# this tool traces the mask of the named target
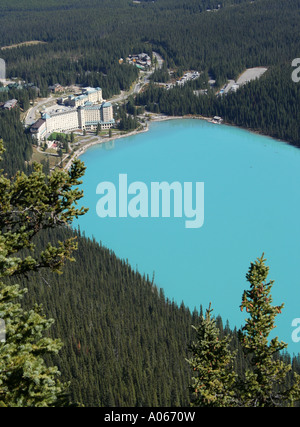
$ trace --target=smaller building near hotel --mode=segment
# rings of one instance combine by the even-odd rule
[[[46,124],[46,120],[44,119],[39,119],[38,121],[31,126],[30,131],[33,136],[39,141],[43,139],[46,135],[47,131]]]
[[[55,84],[51,86],[49,86],[49,91],[50,89],[52,93],[59,93],[64,91],[64,88],[58,83]]]
[[[13,109],[15,106],[16,108],[16,106],[18,102],[16,99],[12,99],[8,101],[4,103],[4,104],[3,108],[9,110]]]

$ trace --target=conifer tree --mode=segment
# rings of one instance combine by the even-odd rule
[[[49,243],[45,249],[36,253],[33,238],[42,230],[70,224],[74,218],[85,213],[87,209],[75,207],[83,194],[77,187],[85,169],[80,161],[73,164],[69,172],[58,171],[47,177],[43,172],[41,165],[35,165],[33,173],[28,176],[20,172],[10,180],[0,170],[0,317],[5,325],[5,341],[0,343],[0,406],[18,407],[31,406],[54,406],[62,403],[62,399],[66,389],[66,384],[61,384],[57,378],[59,374],[57,367],[47,367],[44,356],[56,354],[61,347],[61,342],[46,337],[45,333],[52,324],[52,320],[47,320],[43,314],[41,307],[35,306],[27,312],[20,306],[20,300],[27,289],[21,290],[18,285],[7,284],[5,278],[15,276],[22,276],[31,271],[39,271],[43,267],[59,273],[66,259],[72,260],[71,254],[76,248],[75,238],[67,239],[55,246]],[[0,139],[0,161],[3,150],[3,143]]]
[[[252,262],[246,277],[250,284],[250,290],[244,290],[241,307],[241,312],[245,309],[249,316],[246,320],[245,326],[239,331],[239,338],[244,356],[248,367],[239,378],[232,368],[233,356],[228,347],[228,335],[220,341],[220,332],[216,326],[215,320],[211,318],[211,308],[207,310],[205,318],[201,315],[200,327],[196,328],[197,340],[190,348],[192,356],[189,362],[194,372],[191,388],[194,398],[193,405],[200,406],[228,406],[261,407],[291,406],[300,399],[300,376],[294,372],[291,382],[292,365],[280,356],[280,351],[286,349],[287,344],[275,337],[270,340],[269,336],[275,327],[275,319],[285,305],[273,306],[271,292],[274,281],[267,282],[269,268],[265,264],[264,254],[253,263]]]
[[[66,404],[66,395],[68,384],[59,382],[59,372],[56,366],[47,366],[43,356],[50,356],[58,353],[62,346],[61,341],[48,338],[45,334],[54,321],[45,318],[41,307],[37,306],[28,311],[24,310],[19,302],[26,290],[21,290],[18,285],[4,285],[1,281],[0,286],[0,316],[5,322],[5,341],[0,344],[0,407],[45,407],[58,406]]]
[[[296,400],[300,400],[300,377],[295,374],[293,385],[289,388],[285,387],[287,375],[291,370],[291,365],[285,363],[277,357],[279,352],[288,346],[276,337],[269,340],[269,335],[275,327],[275,318],[281,311],[284,305],[276,306],[272,306],[272,297],[270,293],[273,285],[274,281],[267,282],[267,278],[269,269],[265,264],[264,253],[262,257],[257,259],[250,267],[246,277],[250,284],[250,290],[245,291],[242,298],[241,311],[245,309],[249,315],[240,335],[240,341],[245,355],[250,358],[251,368],[245,372],[245,376],[240,385],[240,403],[242,406],[261,407],[270,407],[286,405],[290,405]]]
[[[232,364],[234,356],[228,348],[229,340],[228,336],[221,339],[219,329],[217,328],[215,319],[211,317],[212,310],[209,305],[205,317],[201,315],[200,324],[197,328],[193,327],[196,332],[196,340],[190,347],[193,356],[187,361],[193,370],[193,375],[191,389],[193,397],[192,406],[203,406],[220,407],[233,406],[234,386],[236,375],[232,369]]]

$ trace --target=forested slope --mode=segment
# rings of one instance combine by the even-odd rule
[[[165,60],[165,67],[175,70],[178,75],[189,69],[198,70],[202,75],[216,80],[216,88],[230,79],[235,78],[246,68],[264,66],[269,68],[268,73],[258,82],[254,82],[222,100],[214,97],[201,97],[197,100],[187,88],[179,93],[169,91],[153,101],[150,111],[160,111],[169,114],[185,114],[220,115],[228,122],[259,131],[299,146],[299,85],[291,80],[291,61],[300,56],[300,0],[230,0],[224,1],[170,0],[144,1],[136,4],[129,0],[88,0],[83,3],[76,0],[70,0],[62,4],[56,0],[44,3],[33,0],[27,2],[14,0],[0,2],[0,24],[3,31],[1,42],[3,47],[36,39],[44,43],[28,46],[23,46],[2,50],[1,55],[7,62],[8,76],[18,76],[37,85],[41,90],[41,94],[47,96],[48,86],[58,82],[63,85],[76,83],[88,86],[102,86],[104,98],[108,98],[121,90],[128,89],[138,75],[137,68],[124,62],[120,64],[118,60],[132,53],[145,52],[151,55],[153,50],[159,52]],[[152,104],[147,98],[144,105]],[[142,96],[137,102],[142,103]]]
[[[71,400],[94,406],[150,406],[187,405],[189,401],[189,367],[185,360],[192,337],[191,323],[197,323],[197,314],[192,315],[183,305],[179,307],[164,298],[162,291],[158,291],[152,283],[139,275],[126,263],[119,260],[113,253],[82,237],[79,240],[79,250],[75,255],[77,263],[69,263],[61,276],[47,273],[38,275],[32,275],[22,283],[29,288],[26,304],[43,303],[48,315],[56,320],[52,333],[63,340],[64,346],[59,356],[54,362],[62,372],[64,380],[71,380]],[[68,229],[43,235],[39,247],[43,246],[49,241],[61,240],[72,234]]]
[[[193,313],[183,305],[178,306],[164,296],[163,291],[156,288],[155,283],[136,272],[126,262],[119,259],[109,250],[101,246],[96,242],[79,235],[78,239],[79,247],[75,254],[76,262],[67,264],[62,275],[44,272],[30,274],[27,279],[13,279],[29,289],[25,299],[25,306],[31,307],[34,303],[43,304],[47,316],[56,319],[51,332],[54,337],[60,337],[65,345],[58,356],[50,362],[58,366],[64,380],[70,380],[70,400],[89,406],[188,406],[190,401],[189,388],[191,373],[186,359],[189,355],[188,348],[195,337],[195,333],[190,325],[198,325],[201,300]],[[231,352],[237,351],[235,369],[241,376],[248,364],[240,349],[237,330],[231,331],[228,324],[224,328],[222,319],[215,313],[221,334],[231,334]],[[41,250],[49,242],[61,241],[73,235],[70,229],[61,229],[42,234],[38,241],[37,250]],[[300,371],[300,357],[293,357],[293,370]],[[285,361],[290,362],[289,356],[285,355]]]
[[[0,9],[0,24],[3,31],[0,43],[5,46],[30,40],[39,40],[47,43],[33,46],[6,49],[1,52],[2,57],[7,60],[8,72],[10,76],[19,76],[38,85],[43,90],[50,84],[58,82],[62,84],[78,83],[103,86],[105,98],[129,86],[136,76],[134,68],[118,62],[120,57],[125,58],[127,54],[156,50],[162,54],[169,67],[190,68],[202,71],[208,71],[221,83],[227,78],[233,77],[247,67],[276,65],[291,60],[299,55],[300,30],[299,26],[300,0],[292,0],[218,1],[214,2],[190,0],[160,0],[136,4],[128,0],[88,0],[83,3],[76,0],[70,0],[62,4],[56,0],[42,4],[36,1],[29,2],[12,0],[1,2]],[[221,7],[218,11],[207,12],[207,8],[218,7],[218,3]]]
[[[291,65],[287,63],[280,66],[273,66],[258,80],[253,81],[242,87],[236,92],[232,92],[224,96],[216,96],[212,91],[205,95],[199,96],[194,94],[193,85],[187,84],[183,87],[176,87],[167,91],[155,85],[150,85],[146,91],[136,96],[136,104],[145,106],[148,111],[170,115],[200,115],[210,117],[217,115],[222,117],[226,123],[232,124],[263,133],[270,136],[286,141],[296,146],[300,146],[300,85],[293,82],[291,78]]]
[[[3,161],[0,162],[0,169],[4,169],[9,176],[15,175],[17,171],[29,171],[30,169],[25,162],[30,161],[32,154],[32,140],[30,135],[24,133],[24,129],[20,119],[20,113],[19,109],[14,109],[16,110],[8,111],[0,110],[0,139],[2,139],[6,142],[5,147],[6,150],[3,156]]]
[[[235,0],[213,2],[201,1],[158,0],[136,4],[126,0],[88,0],[84,3],[78,0],[40,2],[36,0],[3,0],[0,5],[1,45],[5,46],[30,40],[44,40],[45,44],[3,50],[0,55],[6,60],[10,76],[19,76],[38,85],[46,93],[49,84],[58,82],[62,84],[78,83],[103,87],[105,98],[128,87],[137,76],[136,68],[118,62],[119,58],[135,52],[156,50],[162,54],[168,66],[182,70],[191,68],[208,73],[217,79],[217,85],[248,67],[262,65],[271,67],[269,71],[259,82],[254,82],[224,99],[209,95],[201,97],[194,96],[192,86],[167,92],[153,86],[136,100],[152,111],[161,111],[167,114],[186,114],[221,115],[227,122],[257,130],[297,143],[299,139],[299,86],[291,81],[288,68],[291,60],[299,55],[299,0],[255,0],[254,2]],[[191,324],[197,325],[199,312],[191,313],[184,305],[178,306],[167,300],[151,281],[141,275],[107,249],[79,235],[79,247],[74,264],[68,263],[62,276],[48,273],[32,274],[16,281],[29,288],[24,304],[31,307],[33,303],[43,303],[47,315],[54,318],[53,336],[61,338],[65,345],[54,361],[62,372],[63,379],[71,381],[70,400],[90,406],[187,406],[190,400],[188,388],[190,376],[189,367],[185,360],[193,335]],[[31,143],[19,122],[19,111],[3,113],[0,124],[0,136],[5,139],[7,151],[2,166],[9,175],[14,175],[18,169],[27,170],[24,161],[28,160],[31,152]],[[61,240],[74,234],[69,228],[42,234],[37,247],[44,247],[47,242]],[[242,375],[247,362],[240,353],[236,331],[230,331],[228,325],[224,332],[232,334],[232,350],[238,350],[236,370]],[[299,372],[299,358],[294,358],[293,368]],[[219,11],[207,12],[208,7],[213,8],[222,5]],[[223,332],[223,321],[218,317],[218,325]],[[199,311],[201,301],[195,301]]]

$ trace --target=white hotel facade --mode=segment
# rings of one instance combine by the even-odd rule
[[[100,123],[102,129],[108,129],[112,127],[115,122],[113,118],[113,108],[110,102],[104,102],[101,88],[90,88],[83,91],[82,95],[76,96],[69,96],[65,103],[70,107],[74,107],[68,110],[50,114],[44,113],[41,118],[30,128],[32,133],[39,141],[53,132],[62,132],[66,133],[78,130],[95,130]]]

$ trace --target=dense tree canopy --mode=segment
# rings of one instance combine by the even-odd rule
[[[152,84],[146,91],[136,97],[136,105],[143,105],[151,112],[173,115],[200,115],[208,117],[221,116],[228,123],[233,124],[257,131],[291,143],[300,147],[300,108],[300,85],[293,82],[291,78],[292,65],[288,63],[281,66],[272,67],[258,80],[253,81],[242,87],[236,92],[221,96],[217,96],[211,91],[203,95],[196,95],[191,85],[187,84],[183,87],[177,87],[167,90]]]
[[[47,332],[53,322],[45,317],[40,307],[35,303],[29,311],[24,310],[19,301],[27,290],[21,290],[18,284],[10,285],[4,282],[8,278],[23,277],[30,272],[46,268],[58,273],[66,260],[71,260],[71,253],[76,247],[73,237],[52,245],[48,243],[43,250],[37,252],[33,239],[42,230],[70,224],[73,218],[85,213],[85,208],[77,209],[76,205],[83,193],[74,187],[78,186],[84,171],[83,165],[77,160],[68,173],[59,170],[47,178],[43,172],[41,165],[35,165],[34,171],[29,175],[19,171],[14,178],[6,178],[0,170],[0,308],[1,321],[5,323],[5,340],[0,342],[0,406],[19,407],[56,406],[66,390],[66,384],[62,384],[57,378],[59,372],[56,366],[46,366],[45,356],[55,354],[61,349],[61,342],[47,337]],[[3,151],[2,139],[0,145],[0,157]]]
[[[293,406],[300,398],[300,376],[294,371],[291,378],[292,365],[283,360],[279,356],[281,350],[285,349],[287,345],[276,337],[270,339],[270,334],[275,327],[275,319],[285,305],[273,306],[271,290],[275,281],[267,280],[269,268],[265,263],[264,254],[252,263],[246,276],[251,288],[245,290],[242,297],[241,312],[244,308],[249,315],[245,320],[245,324],[238,333],[243,355],[247,359],[248,365],[241,376],[233,369],[233,361],[236,355],[230,351],[229,342],[229,336],[222,337],[215,321],[211,316],[211,306],[206,312],[205,318],[202,316],[199,326],[195,327],[197,340],[191,346],[192,356],[188,361],[193,371],[191,387],[194,405],[210,407],[266,407]]]
[[[83,3],[77,0],[71,0],[62,4],[57,0],[45,3],[34,1],[12,1],[0,2],[0,23],[3,31],[2,45],[7,46],[26,41],[41,41],[45,43],[2,50],[1,55],[7,62],[9,76],[18,76],[35,83],[43,90],[50,84],[58,82],[62,84],[79,83],[103,87],[105,98],[129,86],[136,76],[136,68],[124,64],[119,64],[118,60],[130,54],[144,51],[151,54],[152,49],[159,51],[167,62],[168,67],[180,67],[202,71],[206,70],[220,82],[238,75],[245,67],[276,65],[299,56],[299,0],[259,0],[251,1],[243,0],[203,1],[161,0],[136,4],[128,0],[88,0]],[[218,4],[221,8],[210,12],[206,10],[218,8]],[[18,26],[13,25],[17,19]]]
[[[20,110],[26,110],[33,95],[28,90],[0,94],[0,102],[13,97],[20,101],[17,110],[0,112],[0,137],[7,141],[1,164],[8,176],[1,175],[1,218],[0,249],[1,253],[0,316],[7,321],[7,344],[0,343],[0,404],[8,406],[51,406],[62,402],[56,399],[65,392],[65,382],[71,380],[69,401],[94,406],[187,406],[191,400],[189,388],[192,375],[200,371],[217,382],[223,405],[229,402],[218,376],[212,375],[209,364],[202,366],[197,359],[192,374],[186,361],[194,340],[206,338],[206,325],[210,328],[209,346],[214,341],[216,352],[221,351],[224,357],[217,366],[224,367],[230,361],[238,376],[247,380],[243,386],[259,390],[263,384],[257,380],[263,373],[262,362],[256,354],[250,329],[243,331],[246,344],[251,351],[244,357],[241,333],[226,326],[218,315],[215,320],[195,310],[192,314],[183,304],[179,306],[167,299],[149,278],[143,277],[108,249],[67,227],[73,216],[83,212],[71,209],[70,202],[80,199],[81,193],[70,188],[77,185],[84,168],[80,162],[76,162],[69,173],[57,172],[47,179],[38,165],[34,170],[27,165],[32,153],[32,142],[20,123]],[[137,67],[118,61],[133,53],[158,51],[165,60],[163,69],[157,71],[152,80],[166,81],[168,69],[172,69],[176,76],[189,69],[202,71],[199,81],[167,91],[152,84],[134,100],[138,106],[146,106],[146,110],[174,115],[196,114],[209,116],[220,115],[226,122],[257,130],[300,146],[299,123],[300,85],[291,80],[291,62],[300,52],[300,0],[165,0],[133,2],[129,0],[67,0],[63,2],[56,0],[2,0],[0,5],[1,45],[11,47],[1,50],[0,56],[6,60],[8,76],[21,78],[38,86],[43,96],[48,93],[48,86],[57,82],[63,85],[78,84],[102,87],[105,98],[129,87],[138,75]],[[217,87],[251,66],[266,66],[270,69],[262,78],[225,97],[217,97],[212,89],[202,96],[195,95],[194,90],[206,87],[208,78],[215,78]],[[136,108],[131,98],[120,110],[121,128],[130,129],[136,127]],[[291,370],[287,372],[281,385],[286,390],[293,386],[293,372],[300,372],[300,358],[294,356]],[[74,255],[75,263],[66,262],[64,275],[57,276],[50,271],[58,269],[74,248],[74,237],[78,237],[78,250]],[[275,368],[291,362],[290,355],[277,353],[266,361]],[[203,398],[198,393],[199,377],[193,385],[200,403],[212,403],[210,391]],[[242,399],[246,407],[253,404],[246,392]],[[252,303],[249,293],[243,303],[245,308]],[[31,41],[40,42],[15,47],[11,45]],[[50,331],[51,321],[47,320],[48,316],[56,320]],[[62,375],[62,382],[56,381],[59,370]],[[59,336],[64,344],[60,353],[61,343],[54,338]],[[15,383],[23,386],[23,395]],[[17,171],[33,172],[27,176]],[[229,376],[227,386],[231,384],[233,376]],[[43,304],[45,313],[36,304]],[[196,337],[191,325],[199,332]],[[22,296],[24,306],[18,305]],[[283,398],[275,403],[283,404]],[[229,353],[237,356],[232,360]]]

